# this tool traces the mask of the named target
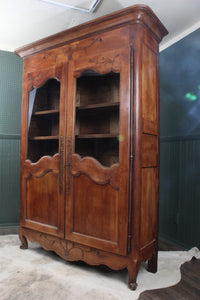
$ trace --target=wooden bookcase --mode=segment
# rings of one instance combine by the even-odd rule
[[[16,50],[17,54],[24,59],[22,110],[21,156],[21,214],[19,234],[22,244],[21,248],[25,249],[29,246],[27,240],[38,242],[45,249],[54,251],[64,259],[71,261],[82,260],[91,265],[103,264],[115,270],[127,268],[129,273],[129,287],[135,290],[138,270],[141,262],[147,260],[149,271],[156,272],[157,268],[159,174],[159,90],[158,45],[167,31],[148,6],[136,5],[65,31]]]

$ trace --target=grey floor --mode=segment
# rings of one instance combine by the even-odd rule
[[[128,276],[127,270],[117,271],[113,271],[104,267],[92,267],[80,262],[69,263],[64,261],[55,254],[44,250],[37,244],[33,243],[29,243],[29,249],[23,250],[19,249],[20,243],[17,235],[0,235],[0,300],[16,300],[20,299],[35,300],[63,300],[70,299],[105,300],[138,299],[141,292],[151,289],[156,289],[173,285],[179,282],[180,278],[180,267],[184,262],[188,261],[194,256],[200,257],[200,252],[197,248],[193,248],[189,251],[159,251],[158,260],[158,264],[159,268],[157,273],[153,274],[146,271],[145,264],[141,265],[137,279],[138,287],[136,291],[130,291],[127,286]]]

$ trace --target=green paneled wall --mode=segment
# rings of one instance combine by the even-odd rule
[[[22,60],[12,53],[5,51],[0,51],[0,227],[15,226],[19,224],[19,212],[20,202],[19,189],[20,167],[20,138],[21,116],[21,104],[22,70]]]
[[[177,43],[160,53],[160,65],[161,109],[161,126],[160,189],[160,237],[167,239],[185,247],[190,248],[194,246],[200,247],[200,41],[200,29],[199,29]]]

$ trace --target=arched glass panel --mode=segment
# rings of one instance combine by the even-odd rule
[[[81,157],[90,156],[98,160],[102,165],[109,166],[119,161],[119,114],[120,100],[119,96],[120,88],[120,74],[112,72],[102,75],[90,70],[82,73],[82,75],[77,79],[76,86],[76,118],[75,141],[75,152],[79,154]]]
[[[34,162],[38,161],[42,156],[48,155],[52,156],[56,153],[58,153],[59,130],[59,112],[60,90],[60,83],[55,79],[49,79],[42,87],[33,89],[29,94],[28,134],[28,145],[27,158]]]

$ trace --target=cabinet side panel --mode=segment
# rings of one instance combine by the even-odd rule
[[[141,248],[147,249],[153,244],[156,250],[157,246],[158,226],[158,218],[159,174],[159,82],[158,59],[158,48],[157,43],[153,37],[144,29],[143,34],[142,51],[141,50],[142,59],[142,134],[142,172],[141,177],[142,181],[141,204],[141,220],[140,225],[141,230],[140,234]]]
[[[157,235],[157,187],[158,185],[157,168],[143,168],[142,171],[142,188],[141,209],[141,248],[153,242]]]
[[[142,110],[143,128],[143,132],[146,133],[158,135],[158,128],[157,124],[158,120],[157,111],[158,109],[157,104],[157,100],[159,95],[158,92],[157,65],[157,54],[151,49],[149,45],[144,42],[142,49]]]
[[[145,134],[143,134],[142,137],[142,166],[145,167],[156,167],[158,164],[159,157],[158,156],[159,152],[158,141],[158,137],[153,135]]]

